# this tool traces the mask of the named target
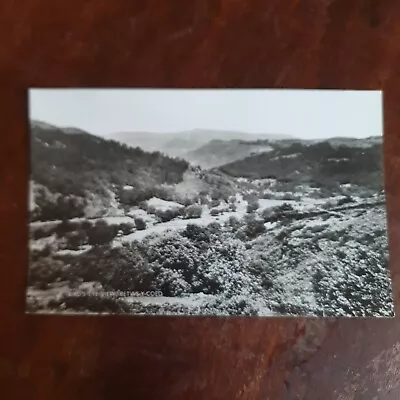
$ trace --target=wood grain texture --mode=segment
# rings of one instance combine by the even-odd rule
[[[0,6],[0,97],[1,101],[0,136],[0,220],[2,224],[0,246],[0,399],[111,399],[124,397],[139,399],[358,399],[394,400],[400,398],[400,319],[350,319],[328,320],[284,318],[279,319],[217,318],[26,316],[24,312],[24,294],[27,270],[27,199],[28,144],[26,90],[28,86],[217,87],[266,87],[384,89],[385,163],[389,216],[391,266],[397,303],[399,299],[400,267],[400,134],[400,3],[396,0],[279,0],[271,1],[210,0],[86,1],[4,0]]]

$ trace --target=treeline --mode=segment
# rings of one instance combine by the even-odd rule
[[[109,244],[118,234],[127,235],[131,233],[135,230],[142,230],[146,229],[146,222],[141,218],[134,218],[130,223],[108,224],[104,219],[99,219],[92,221],[87,219],[79,221],[69,221],[65,220],[55,224],[48,226],[39,227],[31,230],[30,234],[32,239],[36,240],[54,235],[60,240],[64,240],[66,249],[77,250],[80,246],[85,245],[95,246]]]

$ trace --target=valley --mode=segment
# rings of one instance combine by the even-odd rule
[[[244,139],[231,134],[222,139],[215,133],[203,136],[204,143],[189,141],[193,149],[180,145],[177,136],[168,138],[173,153],[147,146],[147,150],[104,139],[76,129],[34,124],[32,128],[32,168],[30,180],[30,264],[28,280],[27,303],[29,312],[74,312],[197,315],[201,314],[222,315],[390,316],[394,313],[388,266],[385,202],[382,177],[381,142],[376,139],[304,141],[276,136]],[[141,297],[140,293],[157,293]]]

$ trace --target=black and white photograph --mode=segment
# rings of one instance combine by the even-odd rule
[[[28,90],[28,124],[30,143],[29,200],[29,259],[25,310],[29,313],[85,314],[253,316],[394,317],[394,308],[390,276],[383,164],[383,116],[381,91],[258,89],[42,89]]]

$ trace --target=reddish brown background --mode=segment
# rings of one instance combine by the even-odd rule
[[[0,219],[1,223],[0,252],[0,399],[112,399],[116,398],[173,399],[316,399],[391,400],[400,399],[400,320],[354,319],[327,320],[305,319],[198,318],[84,317],[28,316],[23,315],[27,257],[26,207],[27,187],[27,129],[25,88],[31,86],[261,87],[384,89],[386,172],[389,214],[391,268],[399,301],[400,221],[399,203],[400,197],[400,138],[398,132],[400,117],[400,2],[396,0],[329,0],[221,1],[215,0],[181,1],[29,0],[21,1],[3,0],[0,6],[0,98],[1,102],[0,133]]]

